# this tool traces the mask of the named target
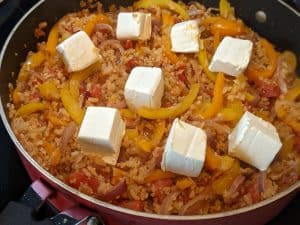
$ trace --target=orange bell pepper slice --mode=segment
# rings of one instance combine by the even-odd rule
[[[214,34],[219,33],[219,35],[224,36],[236,36],[245,33],[245,27],[243,23],[239,21],[231,20],[220,17],[208,17],[203,20],[203,25],[204,25],[210,28],[211,33]]]
[[[170,30],[171,26],[176,22],[174,22],[174,18],[171,14],[171,13],[165,10],[162,10],[163,31],[163,36],[164,50],[163,50],[166,57],[174,64],[175,64],[179,61],[178,57],[175,53],[171,51],[172,46],[171,45],[170,34]]]
[[[45,50],[51,53],[51,55],[54,55],[56,52],[56,47],[58,43],[59,33],[58,29],[58,25],[56,23],[52,28],[49,34],[48,39],[47,41]]]
[[[16,116],[27,116],[31,114],[36,112],[41,111],[48,109],[48,105],[44,103],[38,102],[33,102],[22,106],[16,111]]]
[[[223,104],[223,90],[225,81],[224,74],[222,73],[218,73],[216,81],[214,88],[214,95],[211,103],[204,111],[200,111],[199,113],[202,118],[206,119],[211,118],[215,116],[222,110]]]
[[[83,29],[83,31],[85,31],[90,37],[92,33],[96,24],[99,23],[104,23],[109,24],[110,22],[109,18],[103,14],[96,14],[98,15],[93,15],[85,25]]]
[[[169,172],[165,172],[159,169],[157,169],[153,171],[145,178],[145,182],[147,183],[150,183],[155,181],[163,179],[174,178],[176,175],[173,173]]]
[[[277,67],[277,61],[278,55],[274,48],[273,47],[267,40],[262,38],[261,40],[260,38],[260,42],[263,48],[265,49],[266,55],[267,56],[269,60],[269,64],[268,68],[263,70],[261,69],[259,69],[254,66],[250,64],[245,72],[245,74],[250,80],[255,81],[260,77],[265,78],[271,78],[274,73]]]
[[[166,108],[153,109],[144,107],[140,108],[137,112],[141,117],[149,119],[164,119],[177,117],[189,109],[189,108],[193,103],[198,95],[200,89],[200,85],[198,84],[192,84],[189,92],[187,96],[184,97],[183,101],[175,106],[170,107]]]
[[[195,185],[195,183],[191,178],[187,177],[186,178],[182,178],[177,180],[176,185],[180,190],[184,190]]]
[[[212,148],[208,146],[206,151],[205,168],[210,169],[208,170],[213,170],[226,171],[231,168],[235,160],[232,157],[228,156],[221,156],[214,152]]]

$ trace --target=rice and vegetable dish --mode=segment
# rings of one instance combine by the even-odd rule
[[[296,56],[290,51],[278,52],[271,43],[253,31],[234,15],[234,10],[226,0],[221,0],[219,9],[208,8],[196,2],[185,3],[168,0],[141,0],[128,7],[110,6],[106,12],[99,1],[94,10],[84,10],[65,15],[51,29],[46,41],[39,43],[37,52],[29,52],[26,61],[22,64],[16,84],[10,84],[11,102],[8,106],[12,127],[17,137],[29,154],[45,169],[70,186],[86,194],[107,202],[134,210],[160,214],[189,215],[206,214],[231,210],[251,205],[273,196],[300,180],[300,80],[296,74]],[[43,30],[47,25],[44,21],[34,33],[38,36],[46,35]]]

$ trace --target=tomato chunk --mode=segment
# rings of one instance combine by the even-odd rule
[[[143,205],[142,201],[134,200],[130,200],[128,201],[124,201],[120,203],[120,206],[126,208],[138,211],[143,211]]]
[[[66,177],[66,183],[72,187],[77,189],[83,184],[84,184],[90,187],[93,191],[93,192],[97,192],[98,187],[99,185],[99,181],[94,177],[89,177],[86,175],[85,175],[83,171],[75,171]]]

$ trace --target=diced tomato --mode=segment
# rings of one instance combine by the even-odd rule
[[[120,206],[126,208],[138,211],[143,211],[143,205],[142,201],[134,200],[130,200],[128,201],[124,201],[120,203]]]
[[[133,58],[129,60],[126,64],[126,71],[129,72],[136,66],[138,65],[138,58],[137,57],[133,57]]]
[[[131,48],[133,48],[134,45],[132,40],[126,40],[124,44],[124,48],[127,50]]]
[[[173,183],[172,179],[160,179],[153,183],[154,187],[155,198],[156,196],[159,202],[160,202],[164,199],[165,195],[162,189],[166,187],[170,187],[174,184]]]
[[[255,82],[258,89],[259,93],[262,97],[272,98],[276,98],[280,96],[281,92],[279,87],[278,84],[274,83],[267,83],[266,81],[260,80],[258,80]]]
[[[87,185],[88,186],[96,193],[99,185],[99,181],[94,177],[89,177],[86,175],[85,175],[83,171],[76,171],[70,174],[66,178],[66,183],[72,187],[77,189],[83,184]]]
[[[90,92],[90,97],[96,98],[100,98],[101,96],[101,89],[100,84],[96,84],[92,86]]]

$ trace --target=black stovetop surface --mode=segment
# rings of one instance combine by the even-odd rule
[[[18,200],[26,189],[30,186],[30,180],[18,156],[13,144],[4,128],[2,121],[0,121],[0,213],[9,201]],[[0,3],[0,49],[13,26],[29,7],[34,4],[38,0],[4,0],[4,2]],[[290,205],[279,214],[276,218],[271,221],[268,225],[293,225],[300,224],[300,194],[290,204]],[[48,212],[45,212],[44,215],[52,215]]]

